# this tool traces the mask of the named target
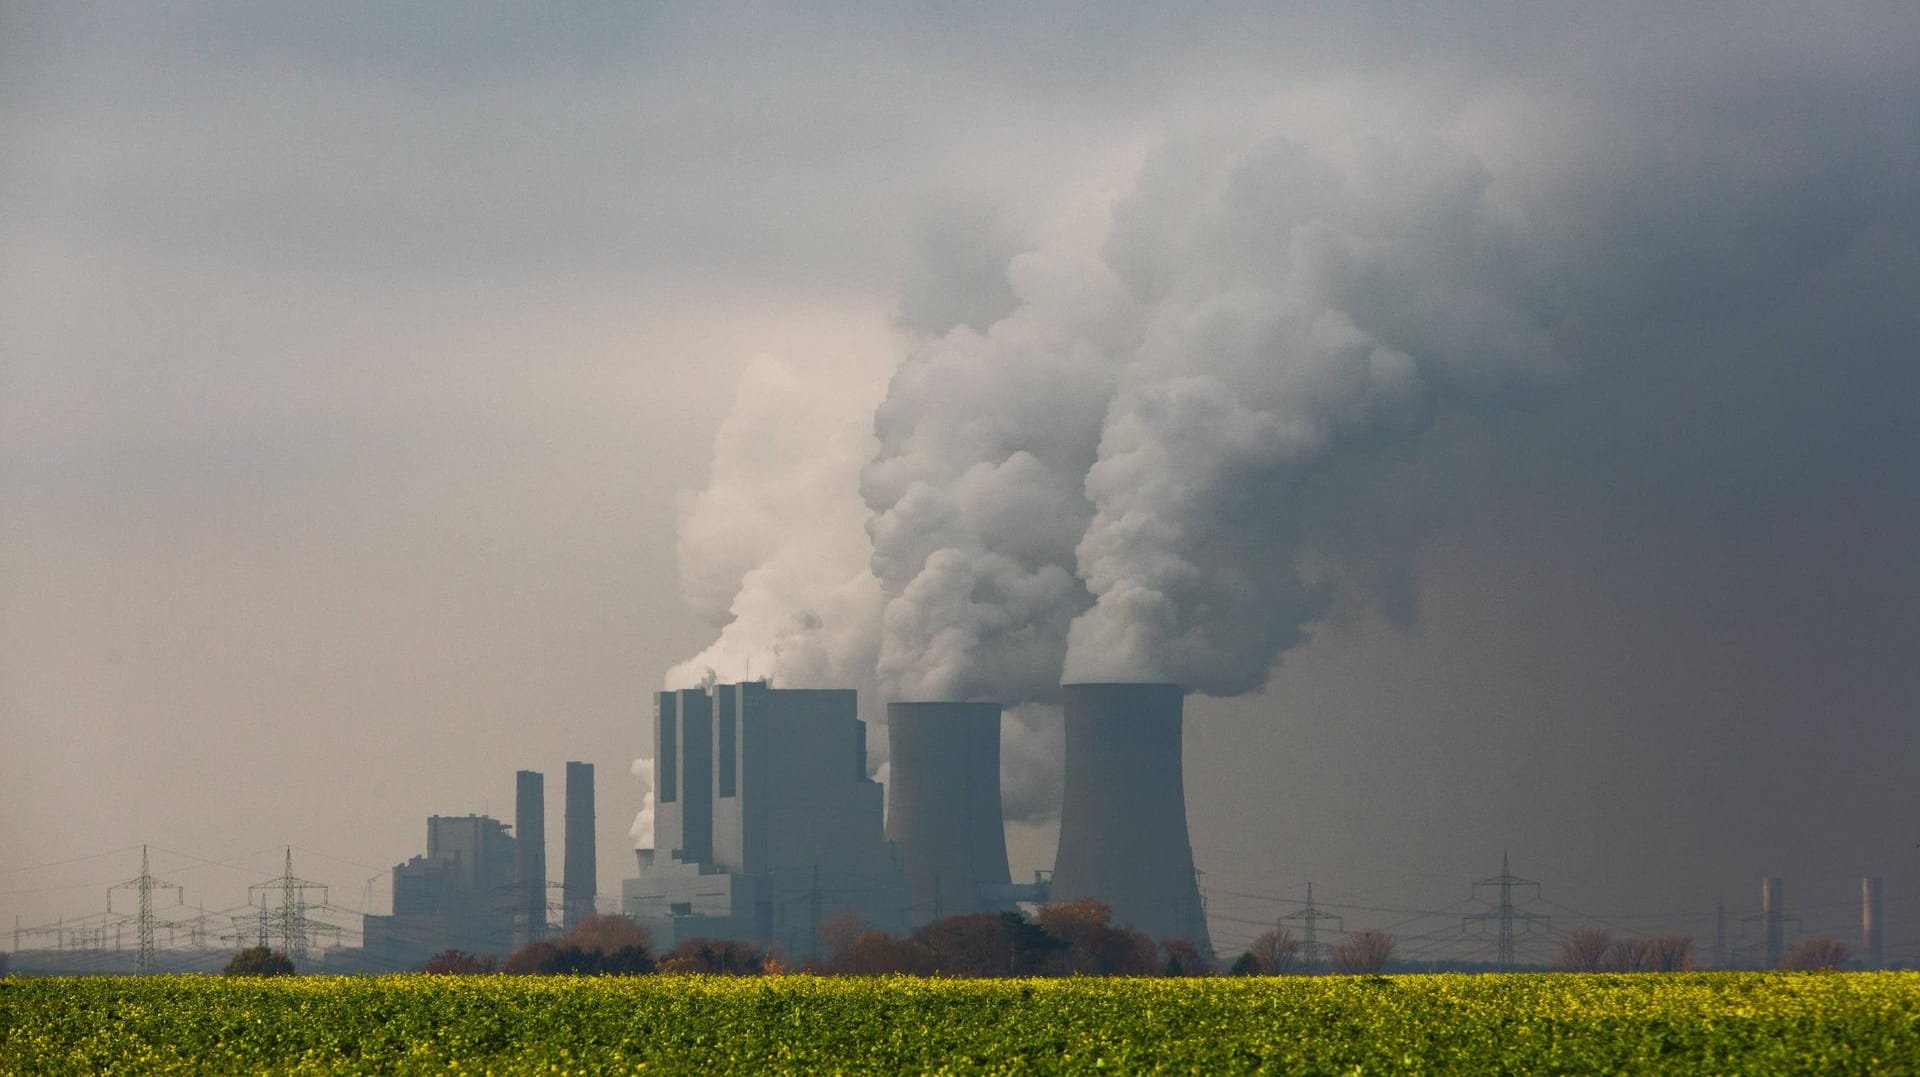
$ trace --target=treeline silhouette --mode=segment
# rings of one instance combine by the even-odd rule
[[[1031,917],[1015,912],[965,914],[934,921],[902,938],[872,928],[845,912],[820,925],[820,952],[795,963],[759,946],[729,940],[698,938],[685,940],[663,955],[656,955],[648,931],[624,915],[590,916],[561,938],[526,945],[498,964],[491,958],[452,950],[436,955],[421,971],[446,974],[589,975],[630,975],[692,973],[753,976],[795,972],[858,976],[897,974],[978,978],[1075,975],[1184,976],[1214,974],[1212,962],[1185,939],[1156,942],[1138,931],[1113,925],[1110,907],[1098,900],[1086,899],[1041,908]]]

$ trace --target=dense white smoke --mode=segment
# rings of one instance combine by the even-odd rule
[[[711,679],[730,681],[764,677],[793,688],[868,684],[878,646],[879,588],[868,567],[864,507],[857,492],[860,467],[874,452],[870,421],[884,384],[883,363],[853,355],[809,366],[765,354],[754,359],[743,374],[735,404],[716,435],[710,484],[681,507],[677,552],[683,591],[689,606],[720,629],[712,645],[666,673],[666,688],[691,688]]]
[[[1007,269],[1020,307],[982,333],[965,326],[915,345],[902,363],[874,420],[881,451],[862,473],[861,489],[871,509],[872,567],[887,595],[876,673],[893,698],[1014,701],[1045,698],[1058,688],[1068,623],[1088,606],[1088,595],[1074,573],[1074,551],[1093,512],[1084,494],[1084,477],[1095,458],[1103,416],[1121,364],[1132,345],[1135,312],[1117,278],[1091,254],[1046,249],[1018,256]]]
[[[642,789],[642,805],[630,827],[629,834],[635,848],[654,848],[655,798],[652,779],[653,761],[650,757],[641,757],[633,760],[630,766],[630,772],[640,782]]]
[[[1490,178],[1473,157],[1429,138],[1393,144],[1372,140],[1322,154],[1283,138],[1217,156],[1202,146],[1174,147],[1151,162],[1136,193],[1119,207],[1105,254],[1140,301],[1145,328],[1106,416],[1098,458],[1086,475],[1086,492],[1096,511],[1077,549],[1079,574],[1096,599],[1071,628],[1065,680],[1170,680],[1213,695],[1236,695],[1262,686],[1275,660],[1325,608],[1329,591],[1303,571],[1304,508],[1297,495],[1337,451],[1418,432],[1437,404],[1485,405],[1558,368],[1544,315],[1532,298],[1519,224],[1490,197]]]
[[[1301,141],[1284,138],[1172,141],[1152,155],[1092,238],[1050,242],[1007,263],[1012,309],[983,329],[963,324],[938,334],[909,333],[884,397],[817,383],[773,359],[756,360],[718,437],[711,484],[683,512],[680,557],[689,603],[723,627],[714,645],[668,674],[673,687],[761,674],[787,685],[856,685],[883,699],[982,699],[1014,704],[1050,701],[1063,680],[1162,680],[1221,696],[1254,690],[1330,601],[1342,551],[1310,547],[1309,535],[1336,533],[1312,515],[1341,499],[1303,497],[1338,455],[1416,436],[1440,407],[1494,407],[1559,367],[1547,332],[1555,317],[1518,213],[1503,205],[1488,172],[1471,153],[1428,136]],[[1032,814],[1046,814],[1050,790],[1022,763],[1024,746],[1051,744],[1052,727],[1035,712],[1009,719],[1008,783]]]

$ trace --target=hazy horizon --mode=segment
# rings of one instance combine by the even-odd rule
[[[858,686],[870,720],[893,692],[1042,701],[1064,676],[1140,676],[1188,683],[1185,777],[1191,835],[1217,943],[1235,948],[1313,886],[1357,928],[1412,922],[1410,941],[1451,957],[1437,925],[1507,853],[1564,922],[1711,933],[1716,901],[1736,924],[1774,875],[1807,928],[1857,939],[1859,877],[1885,876],[1888,956],[1920,962],[1920,567],[1920,15],[1877,6],[1566,10],[1099,6],[912,8],[476,9],[453,21],[379,6],[177,5],[134,9],[13,6],[0,16],[0,915],[31,926],[97,911],[151,843],[157,871],[215,910],[238,906],[292,846],[298,874],[384,910],[389,868],[424,850],[428,814],[512,816],[514,771],[546,773],[549,873],[557,877],[564,762],[595,764],[602,900],[628,875],[654,691],[704,674]],[[1009,721],[1004,767],[1015,878],[1050,865],[1059,774],[1055,724],[1037,709]]]

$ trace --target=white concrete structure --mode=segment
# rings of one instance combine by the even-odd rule
[[[1013,908],[1000,793],[1000,704],[971,702],[896,702],[888,705],[890,779],[887,788],[886,835],[897,847],[907,878],[909,923],[916,925],[958,914]]]
[[[1116,925],[1134,927],[1155,940],[1186,939],[1204,954],[1212,953],[1195,874],[1184,803],[1181,736],[1184,689],[1172,684],[1065,684],[1065,774],[1059,839],[1050,898],[1060,903],[1091,896],[1109,904]]]
[[[773,946],[794,960],[819,955],[818,924],[845,910],[874,927],[894,933],[904,931],[904,877],[882,829],[883,788],[866,776],[865,725],[857,719],[855,691],[774,689],[762,681],[658,693],[654,736],[655,848],[638,852],[640,875],[624,882],[622,909],[653,932],[656,949],[663,951],[690,937],[725,938]]]

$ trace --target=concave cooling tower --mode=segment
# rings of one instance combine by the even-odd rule
[[[916,924],[939,918],[1003,907],[980,896],[980,886],[1006,887],[1010,880],[1000,796],[999,757],[1001,707],[996,703],[914,702],[888,704],[890,774],[887,786],[886,836],[900,849],[908,885],[909,921]]]
[[[1066,721],[1064,794],[1051,898],[1055,904],[1093,896],[1112,907],[1114,924],[1133,927],[1156,940],[1173,938],[1190,940],[1203,954],[1212,954],[1195,877],[1184,804],[1181,733],[1184,689],[1174,684],[1106,683],[1063,685]]]

